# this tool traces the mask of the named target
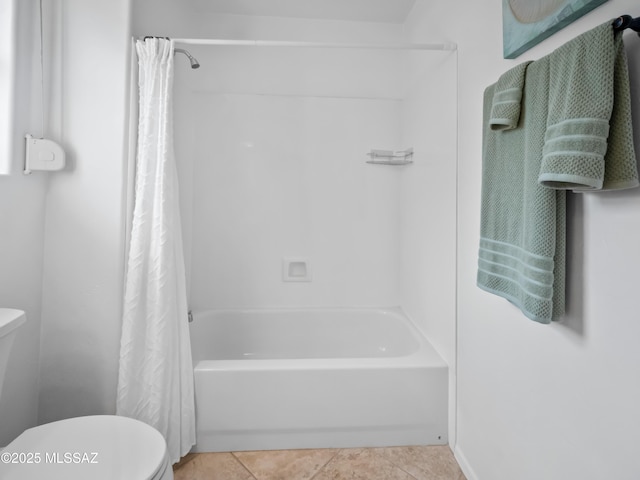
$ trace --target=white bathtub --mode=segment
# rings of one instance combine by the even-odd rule
[[[323,448],[447,444],[447,365],[401,311],[395,309],[287,309],[265,310],[215,310],[195,313],[190,327],[195,373],[197,440],[195,451],[202,452],[307,448]]]

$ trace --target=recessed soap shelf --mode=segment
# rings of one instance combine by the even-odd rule
[[[372,158],[365,163],[387,165],[405,165],[413,163],[412,156],[413,158],[413,148],[409,148],[401,151],[379,150],[371,150],[367,155]]]

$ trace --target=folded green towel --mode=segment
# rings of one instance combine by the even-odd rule
[[[492,130],[508,130],[516,128],[520,119],[522,92],[524,83],[526,68],[531,62],[525,62],[509,70],[501,76],[495,86],[489,123]]]
[[[559,48],[550,55],[550,82],[549,112],[539,180],[543,185],[553,188],[584,191],[620,189],[638,186],[637,162],[634,149],[630,94],[627,62],[621,32],[614,33],[610,21],[577,37]]]

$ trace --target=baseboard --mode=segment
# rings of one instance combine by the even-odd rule
[[[480,480],[479,478],[471,467],[464,454],[458,445],[454,449],[454,455],[460,467],[468,480]]]

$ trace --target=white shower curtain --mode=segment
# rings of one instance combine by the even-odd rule
[[[192,361],[189,336],[185,273],[179,209],[178,182],[173,149],[172,100],[173,72],[173,41],[153,38],[135,42],[139,66],[139,116],[134,209],[126,277],[117,401],[117,414],[138,419],[156,428],[166,438],[170,459],[174,464],[195,444],[195,410]]]

